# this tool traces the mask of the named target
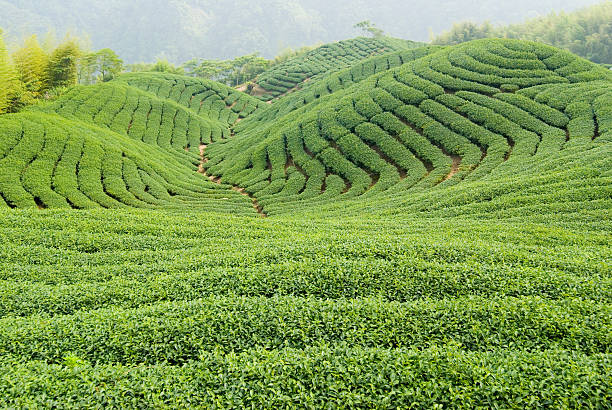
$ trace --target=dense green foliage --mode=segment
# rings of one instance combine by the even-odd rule
[[[42,100],[49,100],[57,97],[70,87],[78,83],[90,85],[98,82],[109,81],[123,70],[123,63],[112,49],[103,49],[96,52],[86,52],[78,38],[68,36],[60,43],[56,45],[52,35],[44,41],[44,49],[35,34],[27,38],[10,56],[2,39],[2,33],[0,29],[0,114],[6,112],[17,112],[27,106],[38,103]]]
[[[612,64],[612,1],[607,0],[600,4],[571,13],[552,13],[551,15],[530,20],[524,23],[500,27],[496,27],[487,22],[480,25],[469,22],[455,24],[451,30],[439,36],[434,40],[435,44],[447,45],[456,44],[476,39],[496,37],[500,37],[539,41],[569,50],[574,53],[597,63]]]
[[[268,214],[305,211],[314,205],[345,213],[354,206],[358,213],[363,207],[400,213],[406,207],[415,210],[456,206],[468,213],[483,207],[482,199],[501,192],[500,183],[510,194],[485,205],[499,209],[518,206],[517,196],[530,197],[534,182],[534,168],[542,167],[537,185],[565,182],[567,192],[575,184],[599,186],[602,181],[600,171],[583,180],[570,175],[577,170],[566,170],[567,177],[556,175],[564,161],[549,159],[556,156],[583,162],[586,151],[602,155],[610,149],[611,72],[563,51],[539,44],[505,40],[484,40],[444,49],[418,49],[366,61],[349,70],[327,75],[308,88],[285,97],[236,126],[236,137],[226,143],[209,146],[208,173],[221,176],[222,181],[240,186],[256,197]],[[609,190],[598,188],[588,193],[590,199],[607,197]],[[313,93],[318,85],[328,91]],[[377,75],[376,64],[384,66]],[[352,200],[363,196],[368,202]],[[513,175],[511,184],[506,178]]]
[[[271,121],[306,105],[315,103],[319,99],[349,87],[366,79],[374,74],[394,68],[441,49],[438,45],[414,48],[395,52],[390,52],[364,59],[348,68],[322,73],[316,79],[303,82],[294,90],[279,100],[266,110],[262,110],[253,116],[252,122],[262,124],[267,121]]]
[[[375,55],[379,55],[387,52],[417,47],[422,44],[407,41],[383,37],[372,39],[360,38],[324,45],[306,53],[293,58],[272,67],[258,76],[255,82],[257,87],[250,90],[252,95],[257,95],[266,100],[285,94],[291,91],[305,82],[317,80],[319,75],[325,75],[337,70],[349,67],[359,61]]]
[[[228,85],[237,86],[252,80],[259,74],[263,72],[273,64],[273,61],[264,59],[257,54],[243,56],[230,60],[193,60],[184,64],[187,74],[195,77],[218,81]]]
[[[76,213],[72,211],[0,211],[0,234],[6,241],[0,252],[2,298],[0,326],[0,397],[4,406],[49,405],[54,402],[75,406],[108,405],[131,407],[137,403],[175,407],[216,402],[228,406],[270,407],[330,403],[390,407],[411,404],[416,407],[496,405],[501,407],[550,406],[601,407],[610,400],[610,314],[609,223],[601,220],[577,224],[575,216],[557,219],[554,225],[538,223],[537,218],[520,218],[520,223],[428,216],[393,218],[296,219],[286,218],[251,219],[204,213],[175,214],[117,210]]]
[[[79,69],[79,83],[89,85],[98,82],[110,81],[123,71],[123,62],[113,50],[107,48],[94,52],[88,53],[81,58],[81,63]]]
[[[610,210],[612,206],[612,73],[600,66],[548,45],[516,40],[482,40],[446,47],[361,38],[314,49],[263,72],[259,81],[281,78],[278,67],[311,69],[311,78],[297,76],[269,103],[218,82],[169,73],[128,73],[101,84],[73,87],[56,100],[0,119],[0,407],[324,408],[329,407],[384,408],[607,408],[612,400],[612,267]]]
[[[50,87],[68,87],[76,84],[78,77],[78,61],[81,56],[81,51],[79,45],[74,41],[68,41],[55,49],[49,57],[47,69],[47,79]]]
[[[256,110],[261,102],[217,83],[185,79],[190,89],[171,87],[162,75],[125,75],[121,81],[86,87],[75,87],[50,105],[19,114],[1,116],[0,122],[3,135],[1,163],[3,168],[0,184],[1,204],[16,207],[63,207],[88,208],[99,206],[113,208],[130,207],[200,207],[246,213],[253,212],[250,202],[229,188],[198,177],[195,173],[201,161],[199,153],[200,145],[230,137],[229,125]],[[167,99],[171,92],[178,102],[189,101],[201,111],[195,112]],[[135,87],[156,91],[163,99]]]
[[[6,112],[10,106],[10,102],[16,76],[15,70],[12,64],[2,36],[2,32],[0,30],[0,114]]]

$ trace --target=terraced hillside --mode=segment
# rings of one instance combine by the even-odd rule
[[[396,209],[399,201],[408,208],[463,206],[482,202],[482,196],[491,196],[503,184],[514,195],[525,195],[536,186],[565,183],[564,189],[574,189],[576,185],[600,187],[602,175],[597,171],[591,180],[555,174],[561,170],[568,174],[575,171],[564,166],[567,161],[582,161],[591,154],[600,159],[601,171],[610,165],[609,144],[612,137],[610,106],[612,99],[611,72],[553,47],[516,41],[486,40],[440,50],[414,50],[413,54],[428,54],[393,69],[386,70],[333,92],[308,104],[283,105],[282,101],[241,123],[235,138],[206,150],[211,160],[206,165],[207,172],[221,176],[222,181],[240,186],[258,199],[267,213],[292,212],[317,205],[346,212],[347,208]],[[605,199],[610,193],[606,189],[597,189],[588,193]],[[262,125],[262,119],[269,111],[280,116]],[[508,175],[513,175],[513,185],[508,187]],[[524,178],[524,184],[515,183],[517,178]],[[337,77],[333,74],[328,81],[332,84]],[[365,200],[345,203],[356,198]]]
[[[451,47],[403,48],[368,57],[355,44],[356,63],[343,68],[331,62],[297,89],[269,103],[218,83],[168,74],[126,74],[107,84],[74,88],[52,103],[0,118],[0,406],[11,408],[143,408],[336,408],[607,408],[612,400],[612,223],[612,73],[568,53],[535,43],[506,40],[482,40]]]
[[[388,38],[374,39],[361,37],[354,39],[323,45],[303,55],[284,62],[261,74],[254,82],[255,87],[249,92],[265,101],[285,95],[302,87],[305,83],[318,80],[320,76],[324,76],[334,71],[344,68],[348,68],[362,60],[375,55],[379,55],[394,51],[414,48],[423,44],[403,40]]]
[[[137,78],[127,75],[119,81],[87,87],[76,87],[51,105],[25,113],[0,116],[0,127],[3,132],[0,162],[3,168],[0,178],[0,206],[52,208],[60,207],[85,208],[97,207],[180,208],[218,210],[244,214],[255,214],[251,200],[230,186],[211,181],[196,172],[202,165],[201,149],[212,142],[225,140],[231,136],[230,126],[256,110],[261,103],[251,97],[215,83],[183,79],[189,84],[187,89],[184,83],[172,78],[142,75]],[[183,107],[181,97],[193,106]]]
[[[257,118],[256,124],[250,126],[261,125],[265,122],[269,122],[303,106],[312,103],[325,96],[349,87],[364,80],[377,73],[397,67],[441,49],[438,45],[414,48],[400,51],[383,53],[383,54],[361,60],[348,68],[322,73],[316,80],[305,82],[300,87],[276,102],[273,106],[266,110],[260,110],[255,117]]]

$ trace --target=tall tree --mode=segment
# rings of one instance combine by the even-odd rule
[[[384,31],[380,29],[373,23],[368,20],[365,20],[354,25],[354,28],[359,29],[367,35],[369,35],[375,38],[379,38],[384,36]]]
[[[183,67],[189,74],[196,77],[210,79],[231,85],[236,86],[251,80],[271,66],[273,62],[262,57],[255,53],[235,58],[231,60],[192,60],[184,64]]]
[[[19,76],[25,87],[28,92],[32,93],[33,97],[37,97],[41,95],[44,90],[48,87],[47,68],[49,59],[47,55],[43,50],[35,34],[25,40],[23,46],[14,53],[12,57]]]
[[[66,87],[76,84],[78,76],[78,62],[81,55],[81,48],[75,39],[67,39],[64,43],[60,44],[52,53],[50,57],[47,71],[50,85],[52,87]]]
[[[166,59],[158,59],[156,63],[152,66],[150,70],[146,70],[149,71],[158,72],[162,72],[174,74],[184,74],[184,69],[181,67],[177,67],[171,63]]]
[[[105,48],[94,53],[90,53],[81,58],[79,65],[79,83],[86,84],[91,84],[97,81],[98,82],[110,81],[123,70],[123,62],[112,49]]]
[[[9,56],[5,45],[3,39],[2,32],[0,29],[0,114],[6,112],[8,107],[9,101],[10,73],[10,65]]]
[[[123,68],[123,62],[114,51],[108,48],[106,48],[98,51],[95,55],[98,66],[98,70],[100,74],[100,79],[103,81],[109,81],[121,72]]]
[[[434,40],[434,44],[454,45],[473,40],[491,37],[496,37],[498,36],[490,22],[486,22],[480,25],[470,22],[463,22],[454,24],[450,31],[444,33]]]
[[[0,114],[12,111],[16,108],[23,94],[23,88],[21,83],[18,78],[16,71],[12,63],[5,44],[3,40],[2,30],[0,28]]]

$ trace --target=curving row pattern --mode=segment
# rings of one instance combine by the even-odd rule
[[[341,41],[336,43],[326,44],[308,52],[301,56],[292,58],[285,62],[277,65],[261,74],[254,82],[256,86],[251,92],[262,100],[267,101],[283,96],[311,82],[316,82],[320,77],[335,71],[347,68],[359,63],[360,60],[364,60],[376,55],[419,47],[424,44],[409,41],[390,38],[383,38],[377,39],[360,37],[355,39]]]
[[[124,74],[115,81],[122,82],[150,93],[163,100],[169,100],[188,108],[200,116],[219,122],[227,126],[231,126],[253,114],[265,105],[262,101],[218,82],[168,74],[156,73],[140,73],[136,74]]]
[[[221,176],[222,181],[240,186],[255,197],[269,214],[305,209],[313,205],[339,207],[338,200],[360,197],[387,202],[435,188],[453,186],[463,181],[474,182],[528,169],[531,161],[548,157],[577,144],[584,149],[609,141],[612,88],[608,71],[565,52],[540,44],[509,40],[486,40],[438,50],[399,67],[373,75],[348,88],[339,90],[318,101],[292,110],[267,127],[248,126],[249,119],[241,125],[235,138],[221,145],[212,145],[207,152],[210,158],[207,172]]]
[[[167,208],[186,207],[191,209],[214,210],[232,213],[254,214],[251,201],[227,185],[213,182],[197,173],[202,160],[200,154],[201,145],[230,137],[229,128],[218,121],[207,119],[174,102],[160,99],[144,91],[121,84],[112,83],[89,87],[76,87],[51,105],[24,113],[1,116],[0,163],[2,168],[0,187],[0,206],[27,208],[76,208],[81,209],[97,207],[114,208]]]
[[[491,186],[503,178],[532,178],[538,171],[568,173],[557,167],[565,161],[579,161],[609,149],[612,131],[612,92],[610,72],[565,52],[540,44],[509,40],[485,40],[447,48],[433,47],[396,52],[362,61],[348,70],[333,72],[270,105],[238,91],[213,82],[166,74],[129,74],[109,83],[73,89],[51,104],[20,114],[2,117],[3,184],[0,188],[1,205],[16,207],[110,207],[193,206],[226,211],[271,214],[306,210],[315,205],[331,211],[365,207],[390,212],[399,207],[417,212],[443,206],[464,206],[497,195]],[[598,170],[574,180],[571,174],[562,181],[581,181],[585,188],[602,185]],[[599,188],[589,193],[595,200],[607,192]],[[529,184],[517,184],[507,190],[528,189]],[[557,192],[571,192],[571,185]]]

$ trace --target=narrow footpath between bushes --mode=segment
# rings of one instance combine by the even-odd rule
[[[222,183],[220,177],[207,174],[204,165],[208,160],[205,155],[205,151],[208,146],[202,143],[199,148],[201,160],[198,172],[206,176],[210,180],[215,183],[220,184]],[[248,193],[242,188],[234,186],[233,185],[231,189],[250,199],[253,204],[253,207],[260,216],[267,219],[267,215],[261,206],[256,199]]]

